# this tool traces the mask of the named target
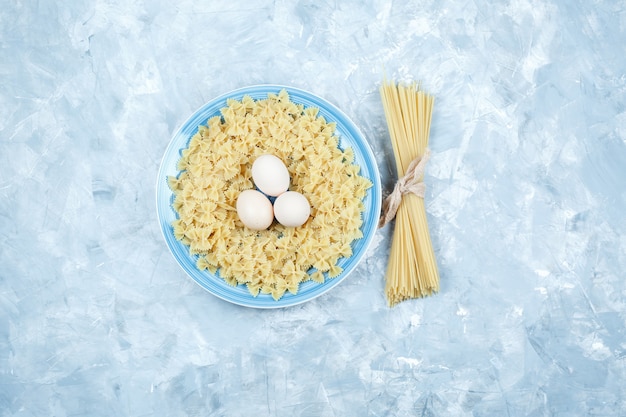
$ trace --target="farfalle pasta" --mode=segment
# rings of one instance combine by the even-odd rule
[[[178,215],[172,226],[175,237],[189,247],[189,253],[197,257],[196,267],[216,273],[231,286],[245,284],[253,297],[263,292],[278,300],[288,291],[296,295],[300,283],[309,280],[321,283],[342,273],[339,259],[352,256],[351,243],[363,236],[360,229],[362,223],[363,199],[372,183],[360,174],[351,148],[341,149],[335,131],[335,124],[326,121],[315,108],[293,103],[286,91],[282,90],[277,94],[268,94],[266,99],[254,100],[248,95],[239,100],[229,99],[220,116],[211,117],[190,140],[178,163],[179,175],[167,179],[174,196],[172,207]],[[291,179],[290,189],[306,196],[311,205],[311,216],[304,225],[294,228],[285,227],[275,222],[266,230],[256,231],[246,228],[237,217],[236,200],[241,191],[254,188],[251,172],[252,163],[258,156],[269,153],[278,156],[286,165]]]

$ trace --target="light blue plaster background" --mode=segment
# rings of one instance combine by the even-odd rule
[[[0,416],[597,416],[626,415],[626,2],[609,0],[403,1],[103,1],[2,0],[0,7]],[[176,264],[163,241],[155,215],[154,188],[159,162],[172,134],[191,113],[211,98],[235,88],[261,83],[278,83],[306,89],[338,105],[361,127],[377,157],[386,191],[395,182],[392,155],[378,91],[384,73],[399,80],[418,80],[437,97],[431,135],[432,157],[427,170],[427,211],[441,275],[440,294],[387,308],[382,290],[392,227],[381,230],[362,265],[335,290],[313,301],[290,309],[262,311],[229,305],[199,288]]]

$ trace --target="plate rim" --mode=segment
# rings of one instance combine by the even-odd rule
[[[173,149],[176,141],[191,122],[209,108],[228,99],[242,97],[251,92],[261,92],[266,95],[272,93],[276,94],[285,89],[291,98],[293,94],[321,103],[317,107],[323,112],[335,116],[333,121],[344,126],[346,130],[353,131],[352,140],[359,145],[359,152],[372,168],[368,179],[373,182],[372,211],[379,215],[382,203],[382,191],[379,167],[370,145],[365,136],[353,120],[334,104],[321,96],[301,88],[285,85],[284,84],[257,84],[240,87],[221,94],[207,101],[190,114],[178,127],[171,136],[164,149],[157,174],[155,194],[156,212],[160,230],[169,252],[179,266],[193,282],[212,295],[229,303],[245,307],[259,309],[271,309],[292,307],[312,300],[327,293],[341,283],[354,271],[365,255],[372,243],[377,231],[377,225],[371,226],[371,230],[361,238],[365,240],[358,258],[351,269],[334,278],[327,278],[325,282],[318,285],[325,287],[308,297],[296,298],[284,297],[278,300],[271,299],[271,303],[255,303],[256,297],[250,295],[250,299],[243,301],[236,299],[230,298],[204,285],[194,276],[193,272],[199,272],[196,267],[192,272],[185,263],[180,261],[170,243],[170,237],[166,230],[169,225],[161,208],[164,190],[162,182],[167,178],[165,163],[172,152],[180,152],[183,148]],[[222,279],[214,274],[210,274],[212,278]],[[171,210],[171,201],[166,205]],[[188,143],[192,136],[186,138]],[[187,249],[186,255],[190,256]]]

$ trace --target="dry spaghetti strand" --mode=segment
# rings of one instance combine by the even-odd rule
[[[412,193],[407,193],[402,195],[395,219],[395,225],[387,270],[385,291],[389,305],[393,306],[407,299],[417,298],[431,295],[439,291],[439,274],[430,237],[424,201],[423,197]],[[424,92],[418,84],[404,85],[385,80],[380,88],[380,92],[395,158],[398,178],[403,178],[412,162],[423,157],[427,153],[434,97]]]

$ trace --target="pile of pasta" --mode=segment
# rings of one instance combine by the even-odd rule
[[[301,282],[312,280],[319,283],[342,274],[339,259],[352,256],[351,242],[363,237],[360,228],[362,224],[363,200],[372,184],[370,180],[360,175],[360,166],[354,163],[354,153],[350,147],[340,148],[334,125],[319,115],[319,109],[292,102],[287,92],[283,90],[276,94],[271,93],[264,99],[254,100],[248,95],[239,100],[229,99],[219,115],[209,119],[190,140],[178,163],[179,175],[168,177],[168,184],[174,195],[173,206],[178,218],[172,223],[174,236],[188,247],[190,254],[197,257],[196,267],[218,275],[233,287],[245,283],[251,295],[270,294],[277,301],[287,292],[297,294]],[[252,163],[259,155],[273,153],[285,163],[291,176],[290,189],[305,194],[311,205],[311,216],[304,225],[294,228],[284,227],[275,221],[267,230],[257,231],[246,228],[237,217],[236,200],[242,191],[254,188],[251,172]]]

